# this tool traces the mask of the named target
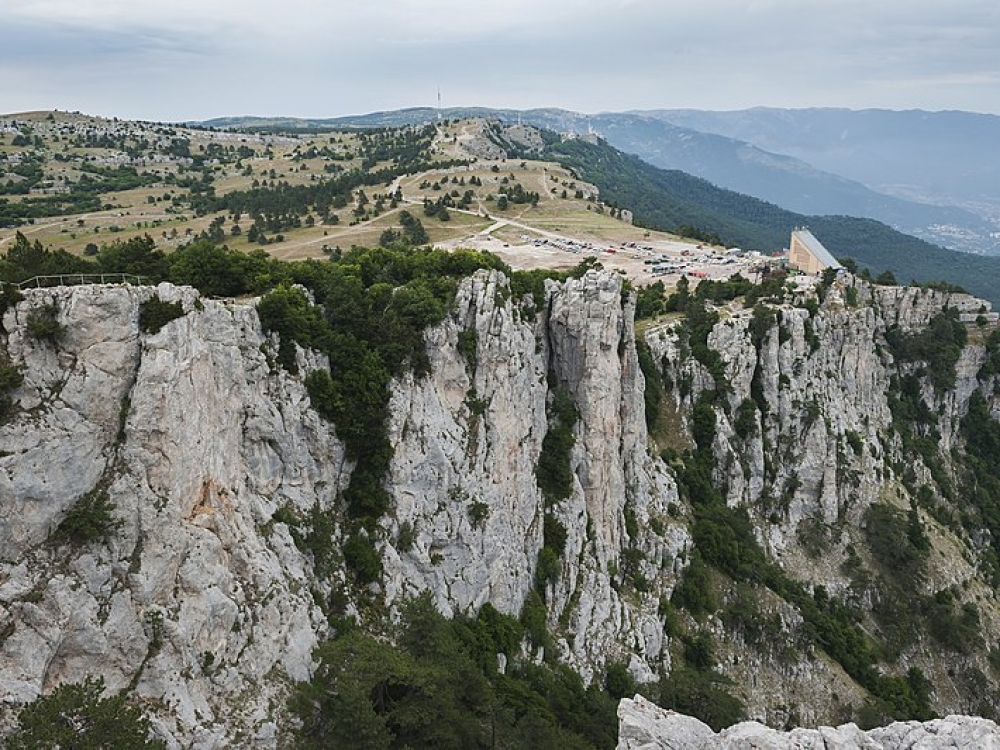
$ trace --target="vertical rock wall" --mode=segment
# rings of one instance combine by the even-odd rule
[[[326,607],[332,593],[352,605],[339,562],[319,576],[295,520],[320,512],[334,521],[331,550],[339,548],[340,494],[352,472],[335,429],[312,410],[301,378],[280,370],[253,307],[199,299],[194,291],[165,285],[155,288],[79,287],[32,291],[4,317],[5,347],[26,378],[13,395],[19,411],[0,430],[0,699],[8,708],[87,675],[103,676],[111,690],[129,689],[148,702],[163,735],[196,747],[275,742],[289,684],[309,677],[313,650],[328,634]],[[616,274],[596,272],[547,287],[541,310],[515,298],[501,273],[484,270],[461,282],[450,317],[424,334],[432,367],[427,376],[407,375],[392,383],[389,434],[395,452],[385,482],[393,503],[376,536],[385,578],[368,593],[391,608],[426,590],[444,613],[474,614],[486,602],[517,616],[532,590],[547,512],[567,529],[557,577],[542,592],[559,656],[589,679],[623,659],[640,680],[670,668],[670,645],[657,612],[689,560],[691,513],[647,433],[631,297]],[[970,297],[858,286],[859,306],[846,305],[837,286],[819,311],[786,305],[774,309],[774,324],[754,343],[751,312],[731,306],[708,338],[725,363],[728,408],[716,407],[716,478],[730,505],[750,508],[757,535],[774,560],[793,576],[839,593],[850,585],[840,566],[869,506],[876,501],[906,502],[892,469],[903,460],[886,396],[898,367],[882,342],[889,326],[915,331],[947,306],[976,306]],[[752,715],[768,719],[775,705],[800,701],[816,708],[802,720],[827,717],[832,690],[853,701],[858,686],[814,653],[785,664],[739,647],[714,619],[707,624],[724,644],[720,668],[743,685]],[[692,405],[713,379],[689,354],[672,324],[646,333],[655,360],[669,377],[669,439],[685,442]],[[576,409],[569,496],[547,507],[534,475],[549,426],[546,408],[556,387],[569,395]],[[958,430],[971,394],[977,390],[998,406],[990,384],[976,380],[985,350],[975,342],[962,351],[953,390],[925,394],[938,412],[942,446],[960,446]],[[120,526],[107,540],[80,544],[61,539],[56,531],[81,498],[107,493]],[[139,311],[154,296],[181,303],[184,314],[153,334],[139,330]],[[66,333],[56,345],[27,334],[29,312],[53,303]],[[928,585],[975,580],[975,568],[956,554],[935,567]],[[804,531],[810,524],[843,532],[818,556]],[[757,403],[754,428],[740,436],[734,422],[746,400]],[[298,351],[301,374],[325,364],[315,355]],[[791,631],[797,619],[778,602],[773,605]],[[983,627],[994,628],[997,612],[983,604]]]
[[[316,503],[330,507],[350,472],[333,431],[310,409],[303,385],[268,365],[265,340],[253,308],[199,300],[192,290],[162,285],[158,288],[79,287],[32,291],[4,319],[11,359],[23,367],[24,383],[15,393],[21,412],[0,428],[0,695],[5,703],[30,700],[62,683],[100,675],[111,690],[130,688],[154,707],[163,733],[210,747],[225,737],[274,734],[272,701],[283,702],[286,683],[310,676],[312,650],[325,633],[325,619],[308,591],[313,584],[310,560],[295,547],[286,525],[272,522],[274,511],[287,503],[304,512]],[[82,544],[56,539],[55,531],[77,501],[89,492],[107,493],[121,527],[105,542]],[[182,303],[186,314],[152,335],[139,331],[139,308],[154,295]],[[31,339],[25,326],[30,310],[53,303],[66,332],[56,345]]]

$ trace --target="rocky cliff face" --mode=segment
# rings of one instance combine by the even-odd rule
[[[155,707],[161,733],[207,747],[227,739],[272,743],[286,684],[309,677],[312,651],[328,630],[314,590],[345,589],[343,570],[318,578],[311,555],[297,548],[281,508],[306,516],[315,508],[333,511],[351,470],[334,428],[315,415],[300,380],[275,367],[253,307],[199,299],[193,291],[164,285],[154,288],[78,287],[33,291],[4,318],[9,358],[23,369],[24,381],[14,394],[19,411],[0,431],[0,633],[0,684],[8,706],[91,674],[103,677],[111,691],[128,687]],[[444,612],[475,612],[485,601],[516,615],[532,587],[546,511],[534,475],[547,427],[546,402],[550,380],[567,388],[580,408],[572,493],[556,510],[570,531],[561,572],[549,591],[551,625],[570,619],[559,645],[565,658],[586,672],[633,649],[656,660],[663,644],[654,609],[625,604],[607,573],[627,539],[622,508],[630,501],[640,515],[655,512],[676,496],[670,477],[647,456],[642,415],[643,381],[635,361],[631,308],[623,306],[619,278],[593,274],[550,291],[551,310],[531,321],[521,318],[502,275],[482,272],[462,284],[451,319],[427,333],[433,375],[394,384],[390,430],[395,451],[387,483],[395,504],[379,546],[386,574],[379,593],[389,605],[427,589]],[[120,527],[105,540],[76,544],[56,532],[78,502],[95,494],[109,498]],[[140,310],[153,296],[182,303],[185,314],[151,335],[139,329]],[[26,321],[32,310],[54,304],[65,333],[56,344],[31,338]],[[685,533],[679,528],[654,543],[668,557],[684,545]],[[458,352],[458,333],[475,332],[475,365]],[[300,351],[303,371],[319,365]],[[408,544],[398,541],[403,526],[410,528]]]
[[[111,690],[128,689],[148,703],[159,733],[177,744],[273,746],[281,729],[287,686],[310,675],[313,648],[329,634],[327,604],[334,592],[350,613],[357,603],[339,559],[317,572],[315,555],[298,537],[289,515],[328,514],[333,548],[340,542],[339,496],[353,469],[333,426],[313,412],[302,379],[275,366],[276,341],[262,332],[254,307],[200,299],[190,288],[154,288],[96,286],[33,290],[3,317],[3,344],[25,380],[12,394],[18,410],[0,429],[0,696],[8,709],[64,683],[101,675]],[[474,613],[485,603],[517,615],[535,586],[548,513],[566,531],[555,572],[540,584],[558,656],[590,679],[622,660],[640,681],[669,670],[681,644],[663,628],[663,606],[691,558],[691,506],[647,430],[631,298],[616,275],[596,272],[547,287],[544,309],[528,317],[500,273],[482,271],[461,283],[450,318],[424,334],[432,367],[427,377],[405,376],[393,383],[389,431],[394,453],[385,483],[393,502],[376,535],[385,575],[366,595],[391,607],[425,590],[445,613]],[[770,555],[798,580],[820,583],[835,597],[855,591],[843,567],[874,502],[906,503],[910,493],[896,471],[906,460],[887,398],[899,369],[884,344],[886,330],[919,330],[945,307],[973,303],[940,293],[859,287],[860,303],[848,306],[836,286],[818,311],[787,305],[775,309],[773,325],[755,338],[752,312],[733,308],[709,333],[709,347],[721,353],[730,388],[715,406],[714,473],[729,505],[751,508],[756,534]],[[836,665],[812,649],[779,659],[766,649],[749,648],[740,633],[715,616],[703,624],[720,643],[720,669],[735,680],[753,718],[830,721],[844,704],[860,704],[865,692]],[[655,440],[689,444],[691,413],[714,379],[671,324],[646,333],[655,360],[673,385],[665,399],[671,422]],[[959,583],[967,600],[978,598],[983,629],[996,633],[996,600],[980,579],[968,538],[940,527],[921,509],[935,548],[926,590]],[[568,497],[546,501],[535,479],[556,391],[567,393],[576,411]],[[991,384],[977,381],[987,348],[977,343],[962,350],[954,387],[941,394],[925,385],[925,396],[937,408],[941,446],[960,446],[959,425],[974,391],[993,399]],[[947,677],[948,659],[915,643],[901,664],[920,664],[932,679],[939,709],[975,711],[971,692]],[[113,502],[116,528],[104,538],[85,541],[66,536],[64,521],[95,497]],[[182,304],[184,314],[153,333],[142,331],[139,312],[154,297]],[[55,343],[32,337],[28,318],[44,305],[53,305],[66,332]],[[764,600],[793,644],[803,624],[792,607],[772,596]],[[984,650],[960,657],[992,686]],[[758,404],[749,429],[735,417],[748,398]],[[324,365],[317,356],[298,350],[300,374]],[[927,479],[931,470],[915,457],[917,477]]]
[[[586,673],[605,661],[608,647],[630,632],[629,644],[656,660],[663,646],[655,611],[625,606],[607,571],[630,541],[625,528],[625,505],[631,501],[639,514],[661,513],[677,494],[667,474],[648,457],[643,416],[643,379],[636,360],[630,305],[623,306],[619,278],[592,274],[551,291],[550,310],[533,322],[522,319],[509,299],[505,277],[495,272],[477,274],[459,293],[452,321],[428,333],[433,376],[419,381],[411,379],[394,389],[391,437],[396,449],[388,483],[398,508],[387,524],[394,539],[404,523],[416,531],[412,548],[387,547],[388,599],[430,589],[443,611],[475,612],[486,600],[507,614],[517,614],[533,584],[536,560],[542,546],[545,503],[534,477],[547,427],[546,400],[551,387],[565,387],[581,414],[570,464],[574,478],[572,493],[553,510],[569,532],[560,572],[548,593],[550,625],[569,619],[561,655]],[[679,527],[657,541],[658,553],[672,559],[686,541]],[[459,331],[475,332],[476,349],[474,366],[457,349]]]
[[[959,457],[964,451],[960,427],[974,393],[983,397],[994,419],[1000,411],[995,378],[984,366],[991,349],[984,343],[992,327],[971,326],[966,345],[955,349],[951,381],[941,388],[933,385],[926,360],[906,361],[888,342],[923,331],[948,310],[973,319],[984,303],[970,296],[915,288],[877,287],[849,279],[830,288],[822,304],[811,309],[806,294],[782,305],[745,309],[739,302],[727,305],[708,335],[708,346],[719,355],[728,385],[714,402],[714,478],[731,507],[746,508],[767,556],[812,591],[846,603],[889,652],[896,651],[899,671],[916,666],[933,681],[939,711],[979,713],[992,710],[972,686],[995,691],[989,652],[972,645],[980,633],[991,642],[998,622],[997,602],[982,556],[989,534],[978,520],[961,528],[943,507],[962,507],[954,489],[969,481]],[[839,667],[802,651],[804,624],[799,615],[758,587],[762,615],[778,617],[780,639],[795,644],[800,654],[790,660],[769,647],[753,648],[744,632],[710,619],[710,627],[719,639],[722,671],[743,686],[750,715],[780,725],[789,719],[809,725],[843,719],[842,701],[863,701],[864,695]],[[705,394],[717,388],[710,370],[688,352],[686,338],[674,323],[651,327],[645,339],[674,387],[668,397],[682,422]],[[975,625],[965,645],[953,641],[947,648],[918,632],[917,616],[905,610],[936,594],[970,605]],[[886,559],[908,545],[904,537],[875,538],[872,507],[908,513],[927,536],[926,560],[911,559],[912,570],[887,570]],[[900,431],[909,430],[900,380],[909,376],[916,385],[912,400],[927,408],[926,424],[915,424],[905,441]],[[723,602],[739,600],[740,591],[723,587]],[[912,631],[893,634],[893,617]],[[898,587],[909,587],[909,597],[900,596]]]
[[[158,705],[162,732],[208,744],[227,735],[267,739],[274,728],[270,707],[285,682],[309,677],[312,650],[324,631],[325,620],[310,596],[311,565],[272,514],[285,502],[304,509],[332,502],[349,468],[331,430],[310,410],[303,385],[270,370],[261,348],[264,343],[254,309],[198,300],[194,291],[164,285],[158,288],[80,287],[35,291],[5,318],[10,357],[23,367],[24,383],[16,392],[22,413],[0,429],[0,550],[0,597],[4,636],[0,645],[0,683],[5,701],[25,701],[62,683],[100,675],[112,691],[127,687]],[[121,527],[104,542],[81,544],[60,540],[55,531],[81,498],[92,492],[108,494]],[[139,331],[139,307],[154,295],[183,304],[187,314],[150,336]],[[65,334],[56,346],[29,337],[25,317],[44,304],[56,304]]]

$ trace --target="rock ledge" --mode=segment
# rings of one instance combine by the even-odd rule
[[[618,750],[733,750],[751,748],[758,750],[899,750],[914,748],[952,748],[956,750],[989,750],[1000,747],[1000,727],[992,721],[976,717],[954,715],[927,722],[899,722],[864,732],[855,724],[780,732],[755,722],[743,722],[717,733],[698,719],[661,708],[636,694],[635,699],[623,699],[618,706],[619,728]]]

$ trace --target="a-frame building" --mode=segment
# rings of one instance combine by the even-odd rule
[[[827,268],[841,269],[843,267],[822,244],[808,229],[802,228],[792,231],[789,258],[789,265],[803,273],[813,275],[821,272]]]

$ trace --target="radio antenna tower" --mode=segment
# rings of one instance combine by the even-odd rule
[[[438,86],[437,93],[437,120],[440,122],[442,118],[441,111],[441,95],[440,86]]]

